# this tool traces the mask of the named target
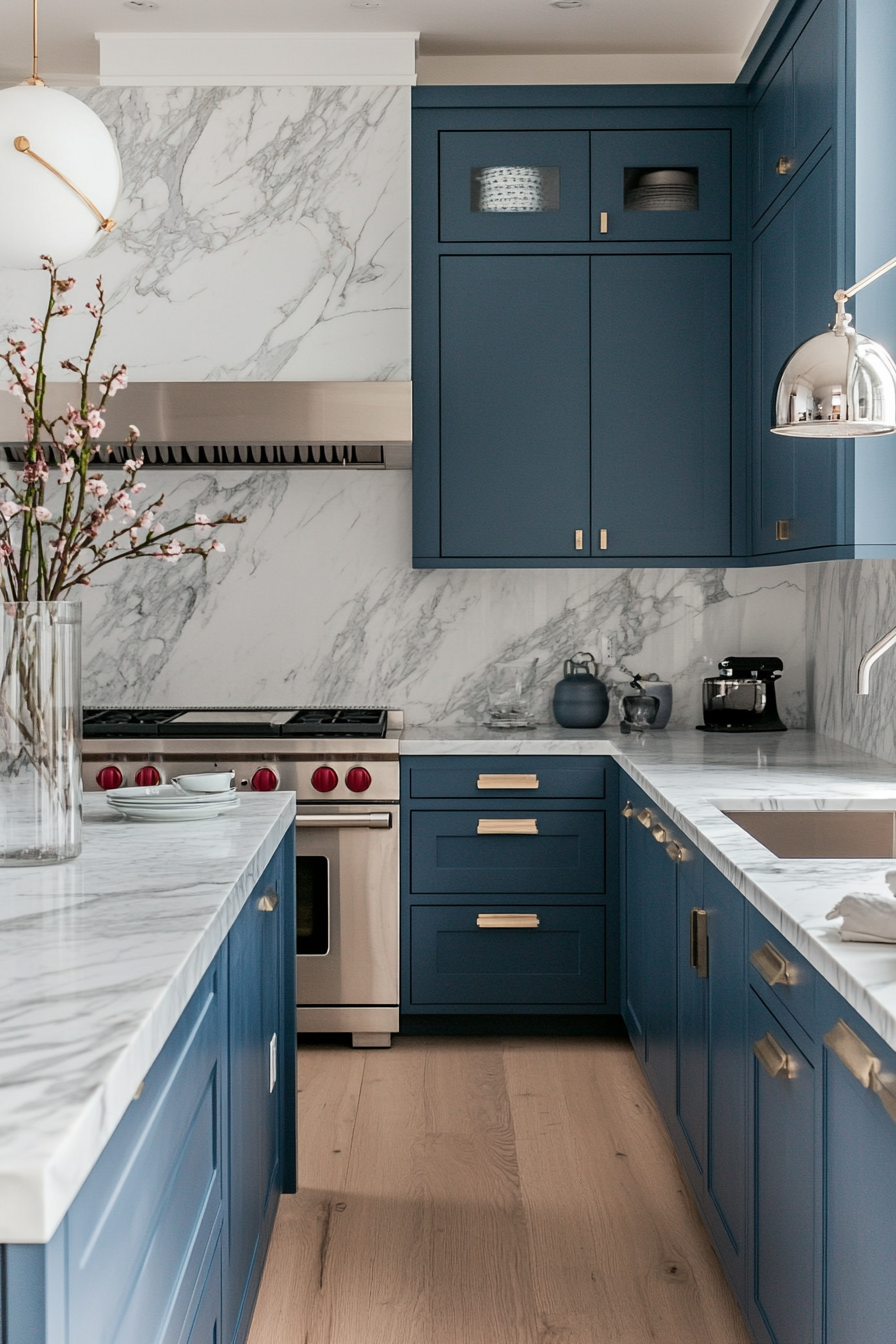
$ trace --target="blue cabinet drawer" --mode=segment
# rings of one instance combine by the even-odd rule
[[[592,762],[559,761],[543,757],[475,758],[432,760],[410,765],[408,769],[410,797],[418,799],[459,798],[482,800],[484,804],[491,800],[506,799],[524,803],[530,798],[567,798],[604,799],[606,789],[606,767]]]
[[[411,813],[411,861],[410,886],[413,893],[598,894],[605,890],[605,813],[596,810],[554,811],[508,805],[500,809],[482,807],[475,810],[433,811],[417,810]],[[531,833],[510,833],[510,827],[529,822]],[[493,831],[504,823],[508,826],[508,834]]]
[[[752,905],[749,910],[747,951],[751,981],[764,996],[771,994],[777,1002],[784,1006],[803,1030],[814,1040],[816,1033],[816,1006],[815,1002],[817,974],[813,968],[792,946]]]
[[[586,241],[589,235],[589,140],[588,131],[443,131],[439,138],[440,240],[481,242]]]
[[[726,240],[731,237],[730,166],[730,131],[726,129],[704,130],[592,131],[592,238],[596,241],[645,241]],[[656,188],[640,184],[645,174],[668,169],[688,171],[695,188],[687,201],[688,208],[682,208],[682,196],[677,197],[674,209],[657,202]]]
[[[600,905],[495,904],[484,899],[474,906],[414,906],[411,910],[411,1002],[415,1005],[503,1006],[516,1008],[540,1005],[603,1005],[606,997],[606,910]],[[480,927],[476,922],[485,915],[537,915],[538,927]]]
[[[221,1105],[223,1047],[225,1021],[223,956],[219,955],[197,990],[146,1079],[140,1096],[132,1102],[71,1209],[67,1221],[67,1273],[69,1289],[69,1338],[103,1344],[178,1344],[203,1260],[222,1218]]]

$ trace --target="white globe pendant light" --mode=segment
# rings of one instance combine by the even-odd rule
[[[0,224],[0,267],[27,269],[40,267],[43,253],[58,263],[70,261],[86,252],[102,233],[116,227],[111,217],[121,193],[122,173],[116,145],[107,127],[91,109],[71,95],[46,87],[37,73],[37,0],[33,0],[33,65],[31,78],[19,86],[0,91]]]

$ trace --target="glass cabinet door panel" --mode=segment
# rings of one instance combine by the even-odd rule
[[[655,131],[592,131],[592,238],[598,241],[724,240],[730,238],[730,131],[659,130]]]
[[[447,131],[440,134],[440,236],[442,241],[587,241],[589,234],[589,156],[587,131],[551,132],[523,131],[471,132]]]

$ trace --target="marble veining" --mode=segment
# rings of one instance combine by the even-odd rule
[[[243,798],[236,814],[197,824],[143,825],[117,818],[100,795],[85,795],[84,849],[81,858],[60,866],[0,870],[0,1242],[47,1242],[111,1135],[280,841],[293,824],[294,796],[289,792]]]
[[[894,860],[780,860],[718,809],[717,802],[774,800],[808,803],[884,803],[896,797],[896,770],[886,762],[809,731],[735,738],[665,731],[624,737],[601,729],[586,734],[546,729],[508,741],[498,739],[494,731],[435,726],[405,731],[400,748],[402,754],[615,755],[622,770],[651,797],[680,829],[869,1023],[889,1045],[896,1049],[896,946],[842,942],[826,915],[844,896],[861,890],[887,895],[886,873],[894,868]]]
[[[700,683],[727,653],[766,651],[781,655],[786,668],[778,699],[786,722],[799,727],[806,722],[803,569],[461,570],[411,569],[411,481],[409,472],[216,472],[195,473],[145,472],[148,487],[166,493],[165,517],[230,510],[249,516],[246,525],[223,532],[226,555],[170,566],[150,560],[109,568],[83,598],[86,704],[387,703],[404,709],[408,723],[480,723],[486,710],[488,669],[495,660],[537,656],[537,717],[550,723],[550,697],[564,660],[580,649],[594,651],[612,688],[614,719],[628,682],[618,664],[673,680],[675,702],[673,725],[691,727],[701,720]],[[601,656],[601,636],[613,641],[612,656]]]
[[[125,190],[116,212],[117,228],[67,268],[78,280],[76,311],[66,326],[72,355],[86,345],[88,319],[80,315],[98,273],[103,275],[109,303],[103,343],[110,357],[126,363],[134,380],[378,380],[410,377],[410,89],[390,87],[225,88],[109,88],[72,90],[110,126],[121,155]],[[25,326],[31,313],[43,310],[45,289],[42,273],[0,270],[0,334]]]

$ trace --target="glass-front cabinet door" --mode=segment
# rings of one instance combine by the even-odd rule
[[[730,130],[704,130],[592,131],[591,137],[592,238],[596,241],[711,241],[731,238],[730,169]]]
[[[585,131],[540,132],[536,131],[447,131],[440,134],[440,235],[442,242],[587,241],[589,234],[589,133]]]

